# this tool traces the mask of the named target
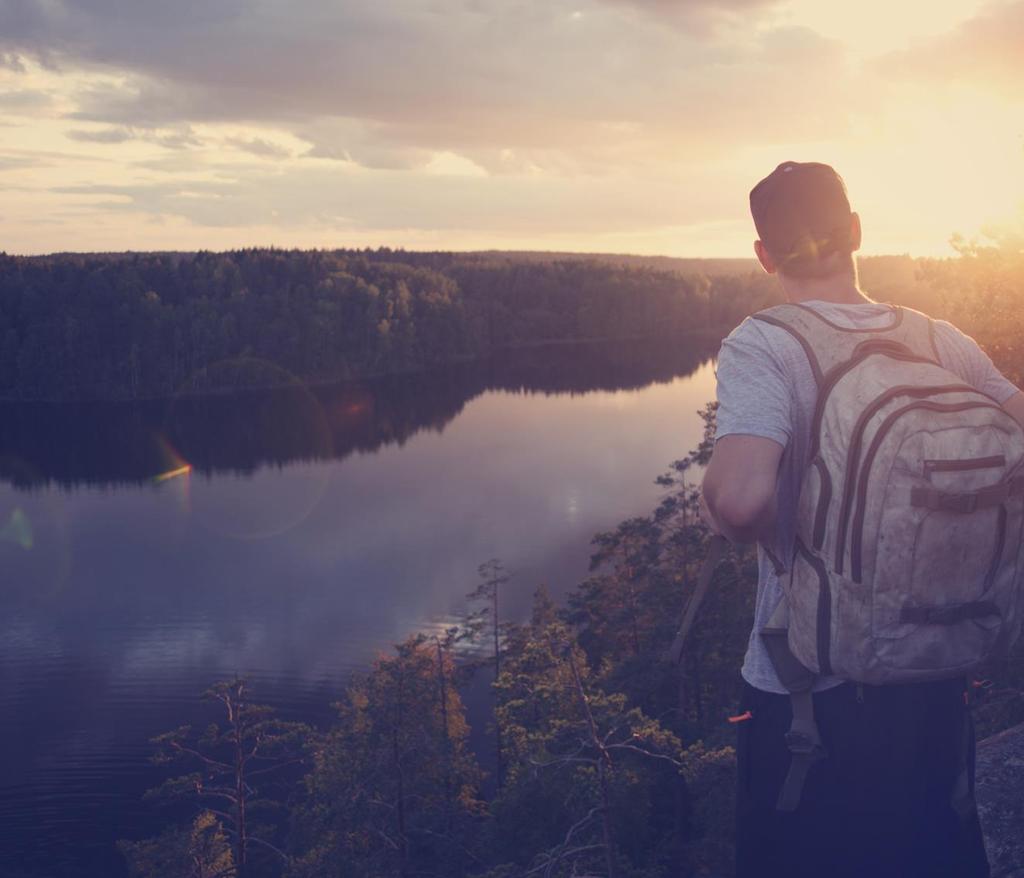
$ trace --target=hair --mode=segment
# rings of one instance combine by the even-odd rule
[[[842,276],[852,276],[856,281],[857,275],[857,268],[852,249],[835,249],[825,255],[810,254],[779,260],[769,247],[769,252],[776,262],[778,272],[784,276],[803,280],[824,279]]]

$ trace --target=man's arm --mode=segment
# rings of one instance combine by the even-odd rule
[[[703,480],[702,499],[714,529],[735,542],[745,543],[768,540],[774,530],[776,510],[776,486],[777,474],[784,447],[774,440],[758,436],[739,434],[728,434],[717,440]],[[1024,417],[1024,401],[1022,401],[1022,417]]]

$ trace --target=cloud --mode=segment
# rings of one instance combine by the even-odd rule
[[[694,12],[706,13],[748,11],[755,8],[775,5],[781,0],[606,0],[606,2],[613,2],[636,7],[638,9],[663,13]]]
[[[1024,74],[1024,1],[995,2],[988,5],[977,15],[945,34],[909,50],[893,53],[882,59],[880,65],[886,71],[904,77],[945,82],[965,81],[996,89],[1012,97],[1019,96]]]
[[[78,89],[70,118],[137,129],[224,122],[278,128],[310,142],[309,156],[355,161],[368,167],[402,169],[425,163],[433,151],[458,151],[487,168],[519,167],[539,166],[589,173],[608,161],[646,162],[671,148],[679,158],[694,149],[714,150],[756,127],[768,138],[817,136],[841,123],[847,78],[839,45],[806,32],[784,54],[772,52],[773,32],[752,27],[752,19],[772,6],[772,0],[551,0],[544,4],[498,0],[412,0],[383,4],[307,0],[298,14],[289,3],[251,0],[116,3],[112,0],[79,0],[72,5],[45,0],[12,0],[0,6],[0,50],[49,59],[63,69],[105,71],[116,77]],[[664,25],[666,17],[743,15],[742,37],[728,40]],[[765,94],[787,94],[785,106],[769,106]],[[808,70],[814,70],[815,88],[807,89]]]
[[[94,184],[55,188],[54,193],[95,199],[91,204],[113,212],[183,218],[199,226],[224,227],[267,224],[282,227],[320,225],[330,228],[358,230],[469,230],[517,235],[559,233],[604,233],[731,218],[747,189],[723,186],[701,194],[680,182],[651,178],[609,176],[597,180],[584,178],[497,178],[449,174],[426,174],[413,171],[370,171],[324,163],[299,164],[271,172],[255,165],[217,166],[218,180],[200,179],[132,184]]]
[[[11,52],[0,52],[0,69],[4,69],[16,73],[22,73],[26,72],[26,67],[18,55]]]
[[[178,126],[170,130],[157,130],[145,128],[137,129],[125,126],[97,129],[71,129],[65,132],[65,136],[76,141],[107,144],[118,144],[133,140],[140,140],[156,144],[172,150],[180,150],[203,145],[190,126]]]
[[[134,136],[130,130],[125,128],[104,128],[106,129],[94,130],[74,129],[66,132],[67,137],[76,141],[109,144],[121,143],[133,139]]]
[[[143,135],[144,138],[165,148],[173,150],[183,150],[204,145],[202,139],[187,125],[177,125],[173,130],[158,132],[148,132]]]
[[[673,25],[704,33],[712,31],[718,26],[735,21],[738,16],[745,16],[749,25],[749,17],[780,4],[783,0],[602,0],[605,2],[631,8],[641,13],[657,17]]]
[[[235,148],[262,158],[274,159],[278,160],[290,157],[292,153],[287,148],[258,137],[249,138],[231,137],[226,140],[227,144]]]
[[[16,156],[0,155],[0,172],[12,170],[19,170],[40,164],[37,160],[23,156]]]
[[[37,89],[23,88],[19,89],[0,91],[0,112],[12,115],[23,115],[28,116],[35,115],[50,108],[53,103],[53,97],[47,92]]]

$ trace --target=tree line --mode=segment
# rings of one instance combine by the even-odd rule
[[[252,249],[222,253],[13,256],[0,254],[0,398],[30,400],[140,399],[295,381],[320,383],[419,370],[524,344],[647,337],[676,337],[683,332],[727,330],[767,295],[768,285],[754,274],[716,289],[707,277],[593,260],[538,261],[437,254],[430,260],[395,251],[292,251]]]
[[[294,383],[330,383],[371,376],[419,371],[524,345],[601,339],[674,338],[697,331],[721,337],[745,316],[780,299],[774,281],[748,260],[674,260],[662,257],[586,257],[571,254],[421,253],[383,248],[375,250],[299,250],[251,249],[219,253],[60,254],[42,257],[16,257],[0,253],[0,400],[133,400]],[[980,283],[993,252],[1007,254],[1013,243],[984,247],[959,240],[960,260],[917,260],[904,256],[859,259],[867,290],[877,297],[942,311],[936,290],[961,298],[965,269],[971,270],[967,285]]]

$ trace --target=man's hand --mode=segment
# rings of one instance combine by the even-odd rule
[[[702,503],[706,503],[709,520],[714,523],[714,530],[736,543],[769,542],[775,525],[777,473],[784,447],[774,440],[758,436],[734,434],[724,436],[717,441],[703,480]]]

